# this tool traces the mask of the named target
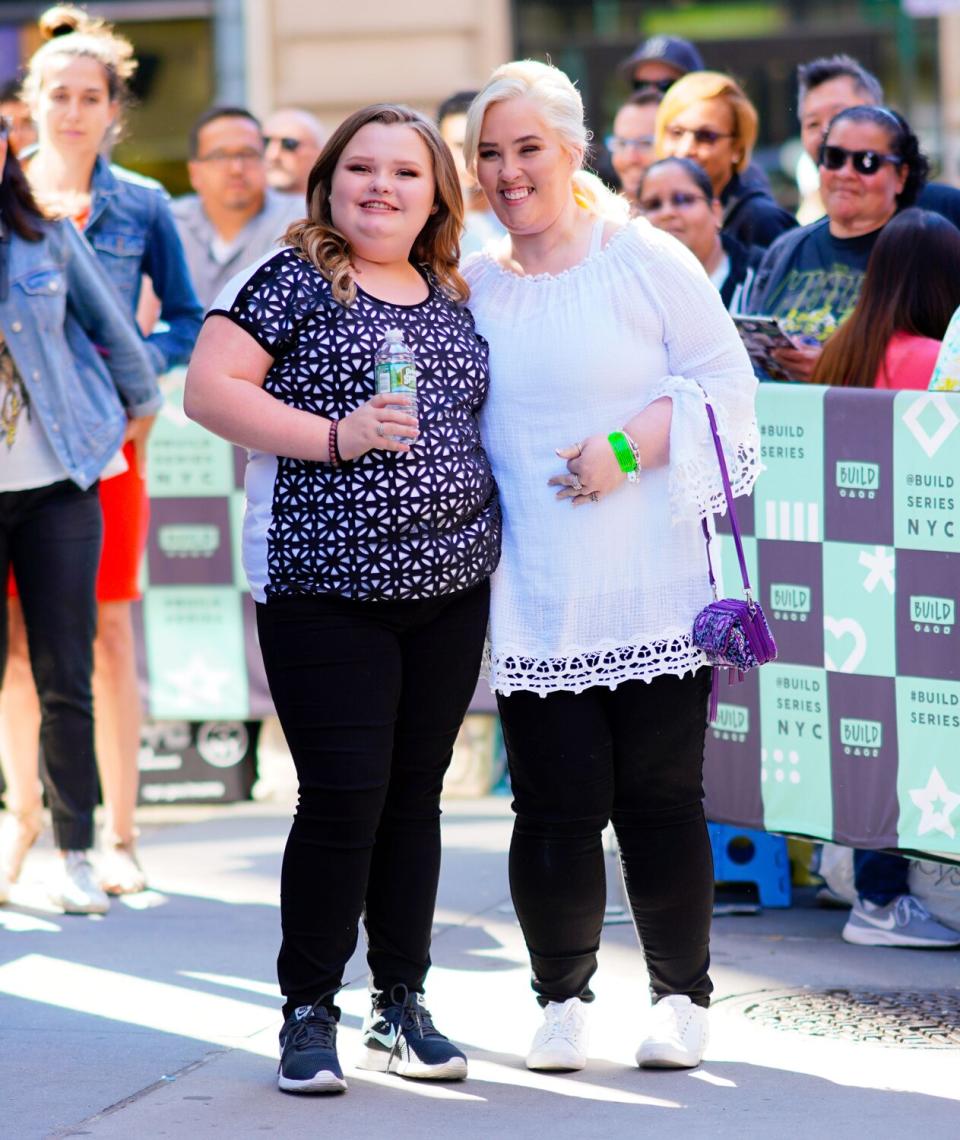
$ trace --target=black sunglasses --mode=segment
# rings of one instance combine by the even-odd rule
[[[264,135],[263,142],[265,148],[275,141],[279,144],[281,149],[286,152],[296,152],[302,144],[302,140],[286,136],[272,136]]]
[[[664,95],[677,80],[667,78],[658,80],[640,79],[633,79],[631,88],[635,91],[656,90]]]
[[[865,176],[877,174],[886,163],[897,167],[903,164],[900,156],[884,154],[873,150],[854,151],[835,145],[821,144],[818,159],[819,164],[828,170],[835,171],[841,170],[850,158],[854,171]]]

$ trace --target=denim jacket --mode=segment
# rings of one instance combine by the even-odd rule
[[[83,489],[91,485],[122,443],[128,418],[151,415],[163,404],[151,358],[129,315],[117,306],[117,296],[89,248],[70,222],[47,222],[42,240],[33,243],[13,233],[3,240],[7,294],[0,298],[0,330],[48,439],[71,479]]]
[[[148,276],[161,303],[160,325],[145,341],[157,375],[188,360],[204,316],[193,287],[178,232],[172,218],[167,193],[159,183],[108,163],[102,156],[96,160],[91,183],[91,212],[83,233],[130,313],[135,315],[141,289],[142,274]]]

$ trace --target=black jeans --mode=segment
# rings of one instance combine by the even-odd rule
[[[606,897],[605,867],[601,833],[610,820],[616,830],[629,901],[645,954],[653,1000],[669,994],[687,994],[695,1004],[707,1006],[712,988],[708,973],[714,877],[711,850],[702,807],[702,766],[710,672],[705,668],[687,677],[661,676],[649,683],[631,680],[615,688],[595,687],[578,694],[557,692],[544,697],[526,691],[498,697],[510,769],[516,818],[510,853],[511,892],[531,958],[534,988],[540,1002],[594,998],[588,984],[596,968]]]
[[[373,988],[389,994],[397,984],[420,993],[430,964],[429,950],[440,863],[439,798],[453,745],[476,684],[488,614],[489,590],[487,582],[464,593],[418,602],[362,602],[327,596],[274,599],[257,606],[260,643],[273,700],[295,762],[299,780],[299,801],[285,851],[281,879],[282,944],[277,963],[285,1017],[293,1008],[321,1000],[337,1014],[331,995],[341,986],[343,970],[356,945],[359,919],[363,912]]]
[[[95,585],[102,540],[102,517],[96,484],[85,492],[68,480],[38,488],[0,493],[0,583],[5,591],[10,565],[14,568],[27,636],[31,665],[41,708],[40,744],[43,760],[41,771],[52,814],[55,842],[61,850],[85,850],[93,844],[93,815],[98,793],[94,738],[91,680],[96,619]],[[0,679],[7,661],[7,606],[4,598],[0,613]]]

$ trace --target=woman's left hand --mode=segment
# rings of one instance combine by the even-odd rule
[[[620,486],[626,479],[606,436],[598,434],[587,438],[581,442],[557,449],[556,453],[559,458],[566,461],[566,472],[552,477],[547,483],[562,488],[555,496],[559,499],[570,499],[575,507],[596,502]]]

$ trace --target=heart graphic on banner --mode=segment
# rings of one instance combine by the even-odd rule
[[[838,641],[844,641],[848,637],[852,637],[853,643],[846,657],[837,664],[825,646],[824,658],[825,668],[832,671],[847,673],[853,673],[863,661],[867,647],[867,640],[865,632],[860,624],[852,618],[837,619],[824,615],[824,630]]]

